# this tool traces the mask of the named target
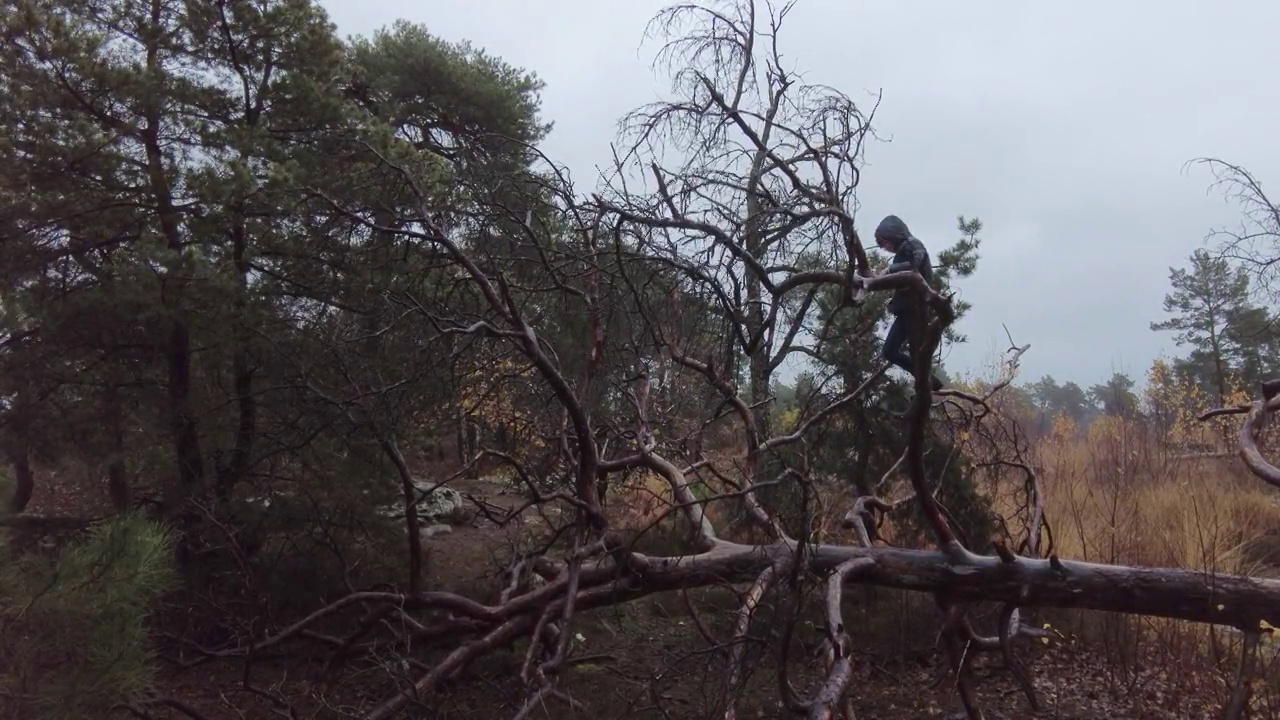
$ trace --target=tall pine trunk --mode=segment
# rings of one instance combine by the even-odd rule
[[[185,304],[185,283],[180,276],[181,256],[184,251],[181,224],[164,158],[161,140],[161,79],[165,72],[160,53],[164,35],[163,16],[165,6],[162,0],[150,0],[150,25],[143,34],[146,44],[145,65],[154,84],[144,111],[144,123],[140,135],[145,152],[150,195],[155,207],[164,241],[174,257],[175,272],[166,277],[162,290],[169,326],[164,345],[167,369],[168,422],[171,446],[177,465],[177,482],[168,489],[168,508],[184,538],[177,544],[178,562],[188,572],[192,537],[198,523],[195,503],[203,500],[204,467],[197,421],[193,409],[191,339]]]
[[[32,498],[34,490],[34,474],[30,462],[30,456],[25,446],[18,446],[9,449],[8,456],[14,471],[15,484],[14,491],[7,504],[8,513],[16,514],[24,511]]]
[[[124,445],[124,414],[118,386],[113,382],[108,382],[105,394],[106,425],[109,435],[109,447],[107,459],[108,494],[114,509],[120,512],[128,510],[131,504],[131,495],[126,468]]]
[[[234,443],[228,468],[218,476],[215,492],[220,504],[228,501],[234,488],[248,474],[256,431],[257,402],[254,393],[254,369],[252,365],[250,351],[251,334],[250,330],[248,276],[250,268],[248,258],[248,243],[243,201],[237,209],[232,234],[235,277],[234,316],[232,323],[233,356],[232,360],[233,388],[237,411],[237,422]]]
[[[13,468],[15,485],[12,496],[8,499],[7,508],[8,512],[15,514],[23,512],[30,502],[34,493],[34,474],[30,460],[30,447],[32,416],[30,391],[20,389],[15,398],[7,423],[6,441],[4,451]]]

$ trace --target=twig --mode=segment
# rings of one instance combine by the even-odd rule
[[[1243,638],[1240,657],[1233,689],[1223,715],[1224,720],[1242,720],[1248,701],[1250,693],[1250,682],[1255,653],[1260,639],[1260,633],[1256,630],[1245,631]]]

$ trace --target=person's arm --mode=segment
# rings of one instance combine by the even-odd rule
[[[927,255],[926,251],[922,243],[914,239],[908,241],[908,258],[903,261],[890,264],[886,270],[886,273],[893,273],[914,270],[922,272],[922,267],[926,261]]]

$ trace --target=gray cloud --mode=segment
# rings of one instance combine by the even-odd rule
[[[860,195],[859,227],[867,236],[882,214],[899,213],[935,251],[956,238],[956,215],[980,216],[986,225],[979,271],[962,289],[974,308],[959,326],[971,343],[951,349],[946,360],[951,370],[978,369],[1006,345],[1001,323],[1034,348],[1024,359],[1024,380],[1048,374],[1090,385],[1120,368],[1140,377],[1159,353],[1175,351],[1169,337],[1149,331],[1149,322],[1160,318],[1169,265],[1180,265],[1211,229],[1237,223],[1237,210],[1207,188],[1212,178],[1205,169],[1183,170],[1184,162],[1206,154],[1243,163],[1264,181],[1280,180],[1280,161],[1267,130],[1280,125],[1280,93],[1273,82],[1280,51],[1270,34],[1280,25],[1280,4],[1260,0],[1037,3],[864,0],[856,3],[802,0],[788,18],[782,49],[808,81],[829,84],[858,99],[882,88],[885,95],[875,125],[891,141],[872,145]],[[639,47],[645,23],[665,2],[438,0],[427,5],[393,0],[329,0],[324,3],[342,34],[367,33],[400,18],[423,23],[441,37],[469,40],[545,78],[544,113],[557,124],[546,148],[584,186],[594,183],[595,165],[606,161],[619,116],[667,91],[666,79],[649,69],[652,47]]]

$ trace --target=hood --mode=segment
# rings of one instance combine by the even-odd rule
[[[912,237],[908,227],[905,222],[895,215],[888,215],[880,222],[875,231],[875,237],[886,239],[895,247]]]

